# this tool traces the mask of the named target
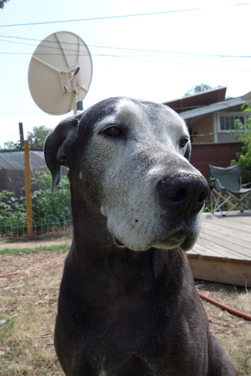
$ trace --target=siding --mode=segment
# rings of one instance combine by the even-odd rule
[[[192,142],[195,143],[202,143],[214,142],[214,134],[213,136],[214,128],[214,118],[213,114],[211,114],[201,119],[197,122],[191,121],[190,124],[188,120],[188,126],[190,130],[191,134]]]
[[[212,143],[206,144],[192,144],[192,154],[190,162],[196,168],[205,176],[208,181],[209,179],[209,164],[221,167],[226,167],[230,166],[230,161],[236,158],[236,153],[241,151],[241,143]]]

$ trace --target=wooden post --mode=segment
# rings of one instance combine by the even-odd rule
[[[29,149],[29,141],[24,141],[24,149],[25,169],[25,182],[26,202],[27,223],[27,235],[32,237],[33,233],[32,212],[32,208],[31,189],[30,166]]]

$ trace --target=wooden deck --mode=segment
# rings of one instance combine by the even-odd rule
[[[199,279],[251,287],[251,211],[242,213],[238,212],[230,213],[227,217],[223,217],[218,214],[202,213],[202,227],[200,235],[193,249],[187,253],[194,277],[194,278]]]

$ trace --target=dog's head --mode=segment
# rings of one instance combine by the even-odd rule
[[[94,105],[82,114],[62,121],[48,137],[45,144],[45,156],[47,165],[52,174],[52,189],[56,187],[60,179],[60,165],[68,166],[73,195],[77,192],[90,208],[107,218],[107,228],[114,238],[116,244],[134,250],[146,250],[151,247],[172,249],[179,246],[185,250],[191,248],[197,238],[200,228],[200,213],[208,193],[207,181],[189,162],[191,146],[188,130],[183,120],[172,110],[164,105],[125,98],[111,98]]]

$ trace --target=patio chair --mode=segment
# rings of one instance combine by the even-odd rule
[[[242,213],[245,209],[249,210],[251,209],[251,182],[246,184],[242,185],[241,176],[241,165],[237,165],[225,168],[209,165],[210,173],[210,178],[209,182],[211,201],[211,213],[213,214],[218,211],[220,212],[222,216],[225,216],[231,211],[238,205],[240,206],[240,210]],[[228,203],[227,210],[224,214],[223,212],[223,206]]]

